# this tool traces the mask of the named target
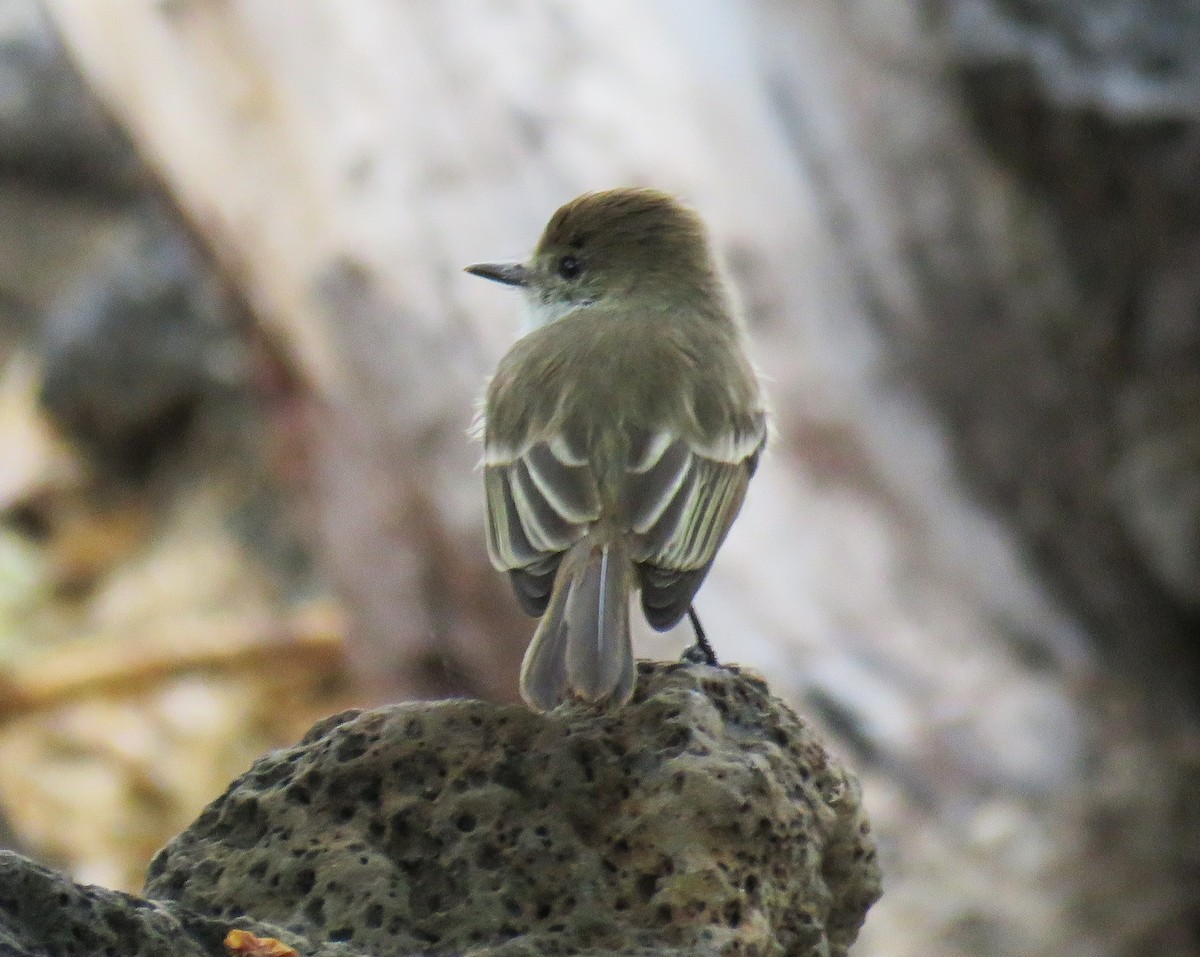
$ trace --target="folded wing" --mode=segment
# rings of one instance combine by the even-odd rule
[[[596,481],[583,453],[560,436],[548,441],[537,441],[516,452],[487,446],[484,471],[488,519],[488,548],[493,565],[509,572],[517,597],[528,614],[541,615],[547,607],[554,578],[563,553],[584,536],[588,528],[600,515],[600,499]]]
[[[742,504],[746,489],[766,440],[766,417],[760,417],[747,432],[723,436],[717,441],[702,445],[665,432],[652,433],[634,444],[643,454],[632,456],[626,489],[626,505],[635,537],[632,551],[641,583],[643,612],[652,626],[662,631],[675,625],[686,612]]]
[[[629,529],[629,553],[637,567],[644,611],[652,626],[662,631],[674,625],[687,610],[739,510],[766,438],[765,416],[757,418],[749,429],[702,444],[666,430],[629,429],[629,454],[619,494],[608,498],[619,502],[619,524]],[[519,451],[486,446],[484,471],[487,503],[489,554],[496,567],[509,572],[518,600],[530,615],[545,613],[562,555],[584,537],[601,515],[601,493],[582,443],[561,435],[529,443]]]

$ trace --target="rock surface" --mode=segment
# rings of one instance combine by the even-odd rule
[[[204,918],[120,892],[72,883],[67,877],[12,852],[0,851],[0,952],[7,957],[68,957],[119,954],[131,957],[158,955],[165,957],[206,957],[225,954],[222,943],[230,923]]]
[[[18,953],[218,953],[224,931],[236,925],[285,940],[304,952],[395,954],[654,952],[844,955],[881,888],[879,870],[856,779],[830,756],[808,728],[758,681],[732,669],[642,663],[635,701],[613,713],[563,707],[549,716],[465,699],[346,712],[321,722],[296,747],[266,755],[156,857],[142,899],[73,885],[11,854],[0,861],[0,942]]]

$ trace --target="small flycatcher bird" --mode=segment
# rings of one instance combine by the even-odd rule
[[[707,648],[690,605],[738,511],[767,439],[767,409],[759,378],[743,349],[743,334],[711,253],[705,225],[694,211],[659,190],[627,188],[584,194],[555,211],[528,263],[467,266],[475,275],[520,288],[527,303],[527,331],[503,358],[488,386],[481,414],[489,557],[497,568],[508,572],[517,597],[526,612],[542,618],[524,657],[520,685],[523,698],[535,709],[548,710],[569,699],[619,706],[630,698],[635,680],[629,613],[630,595],[640,589],[643,614],[654,628],[665,631],[690,612],[700,645]]]

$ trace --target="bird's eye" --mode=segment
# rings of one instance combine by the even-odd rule
[[[561,277],[568,280],[576,278],[582,270],[582,264],[575,256],[565,256],[559,261],[558,268],[558,272]]]

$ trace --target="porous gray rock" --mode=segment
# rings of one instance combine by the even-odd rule
[[[122,957],[227,957],[224,940],[232,926],[248,929],[260,937],[275,937],[288,945],[305,946],[304,957],[336,957],[350,954],[343,946],[307,947],[307,942],[276,928],[250,920],[229,921],[189,912],[182,908],[99,887],[76,884],[63,875],[15,853],[0,850],[0,954],[4,957],[96,957],[113,954]]]
[[[641,663],[636,698],[613,712],[565,707],[547,715],[470,700],[409,704],[337,715],[319,724],[297,746],[265,756],[154,859],[145,896],[207,917],[267,921],[318,945],[344,943],[354,952],[377,954],[538,954],[610,951],[819,955],[844,954],[881,889],[879,871],[856,780],[761,682],[734,669]]]
[[[341,713],[318,724],[297,746],[263,757],[154,859],[143,898],[77,884],[16,854],[0,852],[0,954],[221,956],[225,936],[234,926],[279,939],[307,955],[670,953],[844,955],[880,890],[880,875],[857,781],[761,682],[732,668],[642,663],[632,704],[611,712],[565,706],[547,715],[465,699]]]

